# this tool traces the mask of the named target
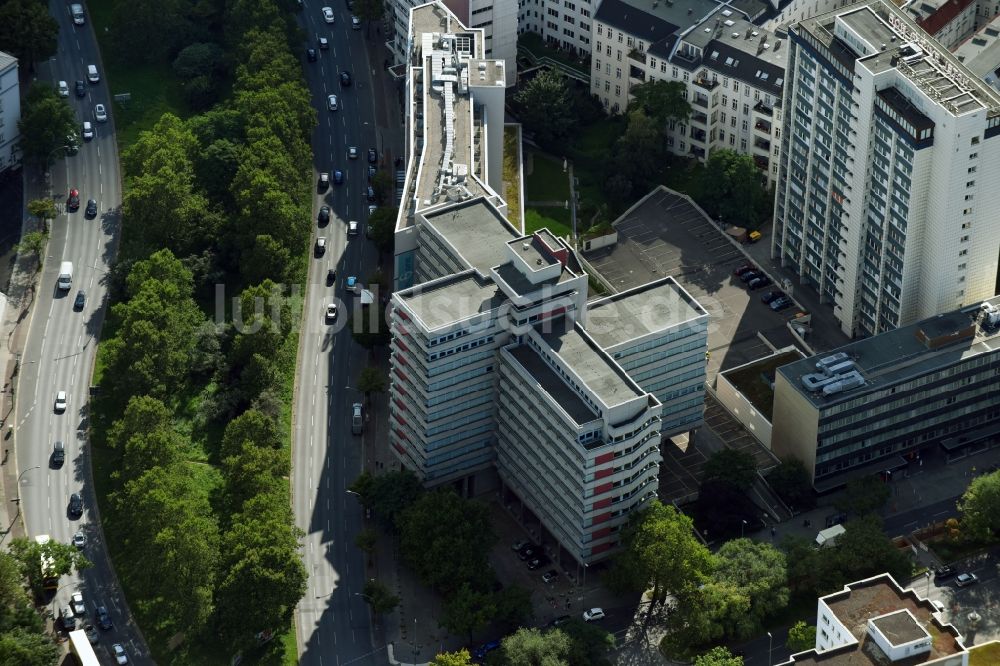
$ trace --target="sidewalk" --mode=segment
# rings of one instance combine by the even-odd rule
[[[0,426],[3,430],[2,451],[0,469],[0,545],[10,538],[24,537],[25,532],[19,504],[12,501],[19,496],[17,485],[19,472],[16,457],[16,428],[12,429],[16,379],[20,355],[28,330],[27,319],[34,299],[37,279],[42,270],[35,258],[19,252],[16,257],[10,281],[5,294],[1,294],[3,307],[0,316],[0,375],[3,379],[3,386],[0,392]],[[27,201],[48,196],[49,188],[43,176],[26,167],[23,172],[24,183],[23,190],[21,236],[40,229],[39,223],[27,214]]]

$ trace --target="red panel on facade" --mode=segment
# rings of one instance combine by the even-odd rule
[[[611,533],[612,529],[610,527],[606,527],[598,530],[592,533],[592,538],[596,540],[604,537]]]
[[[398,376],[404,381],[408,382],[408,376],[406,375],[401,371],[397,368],[395,368],[395,371]]]
[[[396,398],[395,402],[397,406],[398,406],[400,410],[407,411],[407,407],[406,406],[403,402]]]
[[[394,444],[394,446],[399,453],[403,455],[406,455],[406,451],[404,447],[399,444]]]
[[[594,495],[600,495],[605,493],[613,489],[613,483],[607,483],[596,487],[594,491]]]
[[[609,497],[595,502],[592,506],[592,510],[601,509],[610,506],[612,502],[612,498]]]
[[[406,361],[405,357],[401,355],[397,355],[395,358],[396,362],[402,365],[407,366],[408,366],[408,362]]]
[[[613,474],[615,470],[611,467],[608,467],[603,469],[595,471],[595,478],[599,479],[604,478]]]
[[[591,550],[591,554],[595,554],[611,549],[615,544],[612,542],[606,542],[601,544],[595,545]]]
[[[402,319],[406,321],[409,321],[410,319],[402,309],[395,309],[394,313]]]
[[[395,342],[398,347],[405,351],[409,351],[408,347],[404,344],[402,340],[398,338],[396,338]]]
[[[601,455],[595,458],[595,464],[599,465],[610,461],[614,459],[614,453],[610,452]]]
[[[609,511],[608,513],[602,514],[598,516],[593,519],[593,523],[595,524],[607,521],[611,518],[611,514]]]

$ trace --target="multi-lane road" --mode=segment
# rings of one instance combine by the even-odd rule
[[[385,664],[384,646],[372,646],[370,612],[362,595],[365,578],[365,562],[353,539],[362,527],[361,509],[346,489],[361,471],[362,438],[351,434],[351,405],[362,400],[354,386],[367,354],[354,341],[346,325],[357,298],[343,287],[347,277],[355,276],[364,282],[375,269],[376,251],[363,233],[368,217],[367,186],[368,150],[376,147],[371,73],[362,30],[352,30],[351,17],[344,0],[307,1],[300,18],[308,38],[301,54],[319,121],[312,140],[316,172],[332,173],[339,168],[345,175],[343,185],[331,184],[328,191],[316,191],[313,213],[314,236],[327,238],[326,254],[311,259],[299,353],[293,429],[293,500],[296,523],[305,533],[303,555],[310,582],[298,609],[296,626],[302,665]],[[327,226],[319,227],[315,215],[324,203],[332,208],[332,219]],[[338,321],[329,326],[325,319],[326,305],[339,302]],[[337,22],[325,23],[321,6],[332,6]],[[348,221],[356,219],[361,229],[357,236],[347,236]],[[338,95],[339,111],[327,110],[327,95]],[[338,77],[343,70],[351,73],[352,86],[343,88]],[[306,62],[305,48],[317,48],[317,62]],[[318,37],[329,39],[329,50],[318,50]],[[326,275],[331,267],[338,273],[335,282],[329,285]],[[356,159],[348,158],[348,149],[353,146],[359,151]]]
[[[90,141],[81,140],[78,154],[58,160],[51,170],[51,188],[61,212],[51,225],[51,235],[32,310],[18,377],[15,419],[18,468],[22,471],[21,505],[28,534],[33,537],[42,533],[67,544],[79,529],[88,537],[83,553],[95,564],[80,575],[64,576],[50,606],[56,611],[67,604],[73,591],[82,590],[88,611],[86,621],[94,622],[93,611],[98,603],[107,606],[115,627],[104,633],[96,650],[102,660],[111,661],[110,645],[122,642],[134,664],[150,663],[143,640],[134,626],[109,561],[98,520],[85,435],[90,377],[105,306],[105,278],[114,253],[121,196],[121,186],[113,117],[98,123],[93,110],[98,102],[111,109],[111,96],[104,80],[99,50],[90,23],[74,26],[63,0],[52,0],[50,10],[60,26],[57,55],[39,67],[39,79],[52,84],[64,79],[70,85],[69,102],[80,122],[91,121],[96,136]],[[62,261],[73,262],[72,288],[68,291],[57,291],[56,279]],[[85,510],[80,518],[70,518],[67,509],[71,493],[81,493]],[[55,441],[64,442],[67,460],[60,469],[50,466]],[[66,210],[66,198],[71,187],[79,190],[81,202],[78,211]],[[56,391],[67,391],[68,407],[62,414],[54,411]],[[87,82],[87,66],[95,64],[102,79],[97,83]],[[97,214],[91,220],[84,215],[89,198],[97,201]],[[87,298],[83,309],[74,309],[76,293],[84,289]],[[85,96],[75,95],[74,82],[85,81]]]

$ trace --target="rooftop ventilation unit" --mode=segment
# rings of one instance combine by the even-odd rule
[[[804,388],[810,391],[816,391],[821,389],[825,386],[838,380],[838,378],[828,376],[818,373],[802,375],[801,382]]]
[[[818,371],[823,372],[829,367],[832,366],[849,358],[847,352],[840,352],[820,359],[815,366]]]
[[[836,381],[830,383],[823,387],[822,392],[823,396],[829,396],[864,385],[864,378],[856,371],[839,376]]]
[[[822,371],[829,376],[834,376],[854,370],[854,363],[850,360],[846,360],[829,366]]]

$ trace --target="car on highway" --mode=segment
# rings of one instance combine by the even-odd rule
[[[370,147],[367,152],[367,159],[370,164],[376,164],[378,160],[378,156],[376,150]]]
[[[323,205],[320,209],[317,217],[319,226],[324,226],[328,224],[330,220],[331,214],[331,210],[329,206]]]
[[[374,214],[378,207],[376,204],[371,204],[369,205],[368,206],[368,212],[369,218]]]
[[[83,500],[79,493],[73,493],[70,497],[68,507],[68,515],[72,518],[78,518],[82,516],[83,512]]]
[[[347,155],[349,159],[357,159],[358,155],[358,149],[354,146],[350,146],[347,151]]]
[[[369,165],[367,171],[367,175],[370,183],[374,178],[377,173],[377,170],[375,166]]]
[[[352,80],[351,75],[349,71],[341,71],[339,76],[340,80],[341,87],[350,87],[352,84]]]
[[[89,641],[92,645],[96,645],[99,641],[100,637],[99,633],[94,625],[89,623],[84,626],[84,630],[87,637]]]
[[[748,289],[752,291],[765,287],[771,284],[771,280],[766,276],[761,275],[751,280],[747,283]]]
[[[325,254],[326,248],[326,237],[317,237],[315,245],[315,253],[317,257]]]
[[[333,323],[336,319],[338,311],[337,303],[330,303],[326,306],[325,317],[325,321],[328,323]]]
[[[352,236],[357,235],[359,230],[358,223],[355,219],[348,222],[348,226],[347,235]]]
[[[782,291],[778,290],[772,290],[767,292],[761,296],[761,301],[766,304],[770,304],[771,302],[780,298],[785,297],[785,295]]]
[[[95,119],[99,122],[106,122],[108,118],[107,111],[104,104],[99,103],[95,105],[94,112]]]
[[[97,201],[92,198],[88,200],[85,210],[85,216],[90,219],[96,217],[97,213]]]
[[[82,549],[86,546],[87,540],[86,534],[82,530],[78,530],[74,535],[72,541],[73,545],[78,549]]]
[[[86,96],[87,92],[86,83],[82,80],[75,80],[75,95],[81,98]]]
[[[113,624],[110,615],[105,606],[101,605],[96,608],[95,613],[97,626],[102,630],[106,631],[113,629]]]
[[[329,94],[327,100],[328,111],[335,111],[339,110],[338,98],[335,94]]]
[[[596,607],[588,610],[583,613],[583,619],[588,622],[602,619],[606,616],[602,608]]]
[[[320,50],[329,50],[329,42],[328,38],[324,37],[318,37],[318,46]]]
[[[749,270],[739,274],[739,278],[742,282],[747,283],[752,280],[763,275],[758,270]]]
[[[54,444],[53,450],[50,461],[51,467],[56,469],[61,468],[65,461],[65,449],[62,441],[56,441]]]
[[[85,291],[81,289],[78,291],[74,300],[74,310],[81,311],[85,306],[86,300],[86,296]]]
[[[795,303],[792,300],[786,296],[783,296],[772,301],[769,305],[770,309],[776,312],[781,311],[790,307]]]
[[[344,172],[338,169],[333,172],[333,179],[335,184],[339,185],[343,184],[344,180]]]
[[[58,81],[57,91],[58,90],[59,97],[66,98],[69,96],[69,87],[66,81]]]
[[[86,612],[86,606],[84,602],[83,595],[81,591],[72,592],[71,599],[71,604],[73,611],[77,616],[83,616]]]
[[[361,20],[356,16],[352,16],[351,19],[352,30],[360,30],[361,26]]]
[[[542,581],[547,584],[552,582],[556,580],[559,576],[558,571],[552,569],[542,574]]]
[[[128,664],[128,657],[126,652],[123,646],[119,643],[112,644],[112,650],[114,654],[117,664],[122,665]]]
[[[327,24],[331,24],[335,23],[335,18],[334,13],[331,7],[325,5],[321,10],[324,20]]]
[[[74,189],[70,189],[67,200],[67,205],[68,209],[74,211],[78,209],[80,205],[80,195],[78,189],[72,188]]]
[[[978,577],[974,573],[968,572],[970,573],[963,573],[958,575],[955,580],[957,587],[964,587],[972,585],[978,582]]]
[[[61,624],[64,630],[68,632],[76,630],[76,618],[70,605],[65,605],[60,612],[61,616]]]
[[[329,186],[330,182],[330,178],[328,172],[320,172],[318,180],[318,187],[321,191],[325,191]]]
[[[94,138],[94,131],[92,123],[88,121],[84,121],[82,124],[82,136],[85,141],[88,141]]]
[[[54,406],[54,411],[57,413],[61,413],[65,411],[67,407],[68,399],[66,391],[58,391],[55,399]]]
[[[336,279],[336,270],[332,268],[327,271],[327,285],[330,286],[334,284]]]
[[[317,50],[309,46],[306,50],[307,62],[317,62]]]

